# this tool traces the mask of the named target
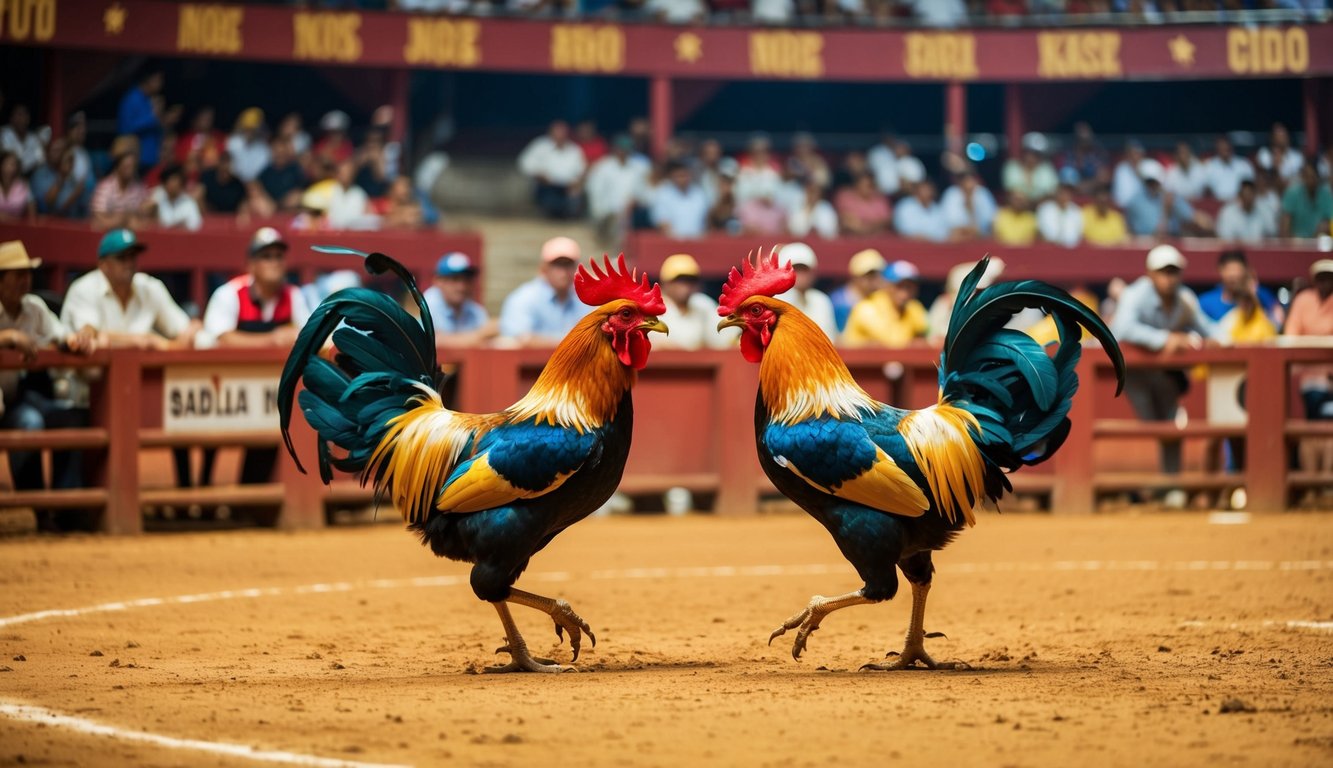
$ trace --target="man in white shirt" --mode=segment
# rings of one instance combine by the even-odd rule
[[[611,153],[594,163],[588,174],[586,186],[589,213],[602,244],[614,246],[619,244],[627,225],[632,207],[643,186],[647,184],[652,168],[647,159],[633,152],[633,141],[627,134],[620,134],[613,138]]]
[[[746,155],[741,160],[735,188],[736,202],[738,206],[752,199],[767,197],[776,198],[780,193],[782,185],[782,176],[778,165],[771,153],[771,143],[765,135],[756,135],[751,138]]]
[[[873,147],[866,153],[866,161],[876,181],[876,185],[882,194],[889,196],[897,194],[900,188],[900,180],[898,172],[894,138],[887,134],[882,137],[882,141]]]
[[[926,179],[926,171],[923,163],[911,153],[911,147],[905,140],[899,139],[894,142],[895,160],[900,192],[904,194],[912,194],[918,184]]]
[[[1195,155],[1189,143],[1181,141],[1177,145],[1174,161],[1167,169],[1163,183],[1164,189],[1176,196],[1191,201],[1195,201],[1202,198],[1207,187],[1207,172],[1205,164]]]
[[[991,192],[980,184],[976,173],[969,169],[959,174],[955,185],[946,190],[940,202],[952,240],[966,240],[989,236],[992,223],[997,211],[997,205]]]
[[[1206,162],[1207,187],[1215,199],[1224,202],[1232,200],[1237,196],[1241,181],[1254,178],[1254,171],[1249,161],[1236,155],[1229,139],[1224,136],[1219,136],[1216,141],[1216,154]]]
[[[1123,208],[1143,190],[1143,183],[1140,173],[1140,168],[1145,158],[1145,151],[1143,145],[1136,140],[1131,140],[1127,143],[1123,158],[1114,168],[1111,187],[1112,191],[1112,197],[1117,207]]]
[[[1290,135],[1285,125],[1281,123],[1274,123],[1271,133],[1269,146],[1260,148],[1255,157],[1255,165],[1266,170],[1275,170],[1284,187],[1298,177],[1304,162],[1301,152],[1291,146]]]
[[[676,238],[701,238],[705,233],[709,206],[707,196],[701,187],[693,181],[689,168],[680,163],[671,163],[667,169],[667,179],[658,186],[654,193],[650,214],[653,225],[665,235]]]
[[[906,238],[936,242],[946,242],[949,235],[949,225],[942,208],[935,200],[935,186],[929,179],[923,179],[915,185],[913,194],[900,200],[894,210],[893,220],[897,233]]]
[[[828,295],[813,287],[816,277],[817,258],[813,249],[805,243],[798,242],[785,244],[778,252],[779,264],[790,262],[795,274],[795,283],[792,289],[775,297],[798,308],[832,340],[837,337],[837,327],[833,303]]]
[[[1278,232],[1277,219],[1274,211],[1258,204],[1256,184],[1252,181],[1246,180],[1241,182],[1237,198],[1223,206],[1218,215],[1216,231],[1218,239],[1248,244],[1256,244],[1267,238],[1276,237]]]
[[[263,134],[264,122],[264,112],[258,108],[252,107],[243,111],[237,121],[234,132],[227,139],[226,148],[232,159],[233,171],[237,177],[247,184],[256,180],[261,172],[268,166],[271,158],[270,149],[266,138]]]
[[[536,138],[529,143],[518,158],[518,167],[523,174],[532,178],[535,184],[535,201],[544,214],[552,218],[563,219],[576,215],[580,206],[580,184],[586,169],[586,159],[580,147],[570,140],[569,126],[564,120],[556,120],[550,124],[547,134]]]
[[[549,347],[558,344],[564,337],[591,309],[580,300],[573,289],[573,279],[582,253],[578,243],[569,237],[557,236],[543,243],[540,254],[540,274],[517,287],[503,302],[499,322],[499,332],[505,343],[511,346]]]
[[[1036,213],[1038,231],[1043,240],[1068,247],[1075,247],[1082,241],[1084,220],[1082,209],[1073,201],[1073,187],[1067,183],[1062,183],[1057,189],[1055,197],[1038,206]]]
[[[373,230],[379,227],[380,217],[370,212],[369,198],[366,192],[354,182],[357,168],[354,160],[346,160],[338,164],[335,182],[328,190],[327,225],[333,229]]]
[[[12,152],[18,156],[21,172],[26,178],[44,161],[46,153],[45,140],[31,129],[29,108],[22,104],[16,104],[12,110],[9,124],[0,129],[0,149]]]
[[[696,260],[688,254],[675,254],[664,260],[659,275],[666,310],[659,317],[670,329],[670,334],[660,342],[661,348],[695,350],[705,348],[719,349],[734,346],[739,333],[739,329],[724,329],[720,332],[716,329],[717,303],[700,291],[700,270]]]
[[[184,191],[185,179],[183,170],[181,166],[173,164],[164,169],[160,177],[162,183],[153,190],[150,196],[150,203],[155,213],[159,226],[166,228],[180,228],[195,232],[202,227],[202,219],[197,202]]]

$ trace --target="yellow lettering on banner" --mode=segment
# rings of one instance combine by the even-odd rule
[[[608,25],[556,25],[551,28],[551,66],[558,71],[616,73],[623,71],[625,46],[624,33],[619,27]]]
[[[1108,78],[1121,76],[1122,72],[1120,56],[1121,38],[1118,32],[1099,31],[1095,32],[1042,32],[1037,34],[1038,52],[1038,75],[1047,78]]]
[[[460,67],[476,67],[481,61],[479,42],[481,28],[479,22],[470,20],[411,18],[408,22],[408,40],[403,49],[403,55],[405,63]]]
[[[1306,30],[1297,26],[1283,30],[1270,28],[1252,29],[1233,28],[1228,30],[1227,41],[1227,54],[1228,66],[1234,74],[1265,74],[1304,73],[1309,67],[1309,42]]]
[[[341,61],[348,62],[358,61],[362,54],[362,43],[358,33],[362,18],[356,13],[320,13],[298,12],[293,15],[293,57],[297,59]]]
[[[911,77],[965,80],[977,77],[978,73],[975,39],[971,33],[910,33],[905,36],[904,57],[904,70]]]
[[[240,7],[217,5],[193,5],[188,4],[180,6],[177,46],[178,51],[217,54],[238,54],[242,48],[241,26],[244,16],[244,9]]]
[[[756,31],[749,34],[750,63],[751,73],[757,76],[771,76],[801,78],[819,78],[824,72],[823,52],[824,42],[822,35],[816,32]]]
[[[57,0],[0,0],[0,39],[7,39],[15,41],[25,41],[32,40],[41,42],[49,40],[55,35],[57,10]]]

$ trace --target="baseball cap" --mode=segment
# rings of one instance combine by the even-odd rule
[[[732,179],[738,178],[739,170],[739,162],[733,158],[729,157],[725,157],[718,161],[717,170],[719,175]]]
[[[915,282],[919,281],[920,273],[918,268],[913,263],[903,260],[898,260],[888,265],[884,270],[883,275],[886,280],[892,283],[897,283],[905,281],[910,281]]]
[[[446,277],[464,275],[469,276],[477,274],[477,268],[466,254],[456,251],[447,253],[440,257],[436,265],[435,274],[439,277]]]
[[[813,270],[817,267],[817,259],[814,251],[809,245],[799,242],[785,244],[778,252],[780,261],[788,261],[793,267],[803,266]]]
[[[664,283],[684,277],[699,278],[700,270],[698,263],[691,255],[681,253],[670,256],[662,263],[659,278]]]
[[[1161,244],[1153,248],[1148,252],[1146,260],[1146,267],[1148,271],[1156,271],[1171,267],[1183,270],[1186,266],[1187,262],[1177,248],[1168,244]]]
[[[249,255],[253,256],[262,250],[271,246],[275,246],[279,247],[285,251],[289,247],[279,231],[272,227],[263,227],[256,231],[249,245]]]
[[[333,193],[336,183],[333,179],[329,179],[315,184],[306,189],[302,196],[301,207],[308,210],[326,212],[331,205]]]
[[[108,231],[100,241],[97,254],[99,259],[128,252],[137,253],[144,251],[147,246],[140,242],[133,231],[126,228],[119,228]]]
[[[1138,167],[1139,174],[1144,181],[1154,181],[1158,183],[1162,183],[1164,176],[1164,169],[1161,163],[1153,159],[1149,158],[1141,161]]]
[[[887,265],[886,260],[880,252],[872,248],[859,251],[851,257],[849,264],[849,274],[855,278],[870,273],[880,273]]]
[[[1315,261],[1311,266],[1310,273],[1312,277],[1320,274],[1333,273],[1333,258],[1326,258]]]
[[[41,259],[32,259],[28,254],[24,245],[21,241],[16,240],[0,243],[0,271],[36,269],[41,263]]]
[[[350,119],[346,113],[339,110],[334,110],[325,114],[320,121],[320,125],[321,129],[327,132],[340,131],[346,131],[349,125]]]
[[[255,129],[260,127],[264,121],[264,112],[260,109],[256,107],[251,107],[244,110],[240,115],[238,121],[238,126],[243,129]]]
[[[557,236],[546,241],[542,246],[540,254],[542,263],[547,264],[562,259],[577,261],[581,258],[581,249],[577,242],[571,238],[564,236]]]

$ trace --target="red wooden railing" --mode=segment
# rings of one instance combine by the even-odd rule
[[[1290,365],[1333,360],[1329,348],[1254,347],[1199,352],[1168,358],[1129,353],[1132,365],[1186,367],[1197,364],[1243,366],[1248,374],[1249,421],[1241,426],[1146,424],[1133,420],[1123,400],[1114,400],[1109,361],[1097,350],[1088,350],[1081,364],[1082,387],[1072,410],[1073,431],[1054,461],[1012,475],[1017,491],[1049,496],[1051,511],[1065,515],[1093,512],[1099,494],[1132,488],[1175,487],[1213,489],[1244,484],[1252,511],[1285,510],[1295,488],[1333,485],[1333,474],[1291,473],[1287,466],[1287,445],[1299,437],[1333,437],[1333,423],[1293,419]],[[93,427],[36,433],[0,432],[0,450],[82,448],[102,457],[93,463],[93,488],[70,491],[0,493],[0,507],[97,507],[105,509],[101,529],[118,534],[142,531],[141,509],[144,505],[265,504],[281,508],[278,525],[300,528],[324,525],[326,503],[368,502],[371,496],[352,479],[339,479],[327,488],[314,475],[301,475],[283,452],[271,483],[251,486],[223,484],[203,489],[147,488],[140,468],[143,451],[181,445],[277,445],[277,428],[245,433],[167,432],[162,429],[163,367],[186,365],[220,369],[235,365],[272,365],[275,377],[287,354],[283,350],[154,352],[119,350],[86,358],[43,352],[34,366],[97,366],[106,369],[94,397]],[[758,370],[733,351],[658,351],[642,375],[635,394],[636,416],[634,443],[621,489],[632,494],[657,494],[676,485],[715,497],[714,511],[727,515],[754,514],[760,497],[773,492],[754,458],[753,412]],[[489,412],[509,405],[529,387],[547,358],[544,350],[448,350],[440,355],[457,370],[457,408],[468,412]],[[844,350],[843,354],[858,381],[876,398],[905,407],[925,407],[936,400],[936,350],[919,347],[903,350]],[[1244,435],[1249,442],[1248,464],[1242,475],[1195,472],[1170,478],[1155,473],[1156,451],[1120,450],[1126,440],[1151,441],[1164,436],[1198,440]],[[299,416],[293,423],[294,441],[307,465],[314,465],[314,434]],[[0,369],[22,365],[15,352],[2,352]],[[892,379],[884,374],[887,360],[902,364],[902,374]]]

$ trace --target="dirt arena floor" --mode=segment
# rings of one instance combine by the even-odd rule
[[[816,594],[838,594],[860,586],[822,529],[802,514],[740,520],[651,517],[592,519],[568,531],[536,558],[520,586],[567,598],[595,629],[599,643],[578,661],[582,674],[479,676],[502,635],[495,611],[471,595],[465,565],[437,560],[393,524],[307,533],[254,531],[119,538],[19,538],[0,542],[0,765],[297,765],[660,766],[725,765],[799,766],[920,764],[996,766],[1116,765],[1305,766],[1333,764],[1333,516],[1306,514],[1236,520],[1199,514],[1108,516],[1074,519],[988,514],[940,556],[926,626],[949,637],[926,641],[935,658],[967,661],[968,671],[861,673],[858,667],[900,647],[910,601],[847,609],[828,618],[800,662],[792,661],[788,639],[765,645],[770,631]],[[533,649],[568,661],[545,616],[514,608]]]

